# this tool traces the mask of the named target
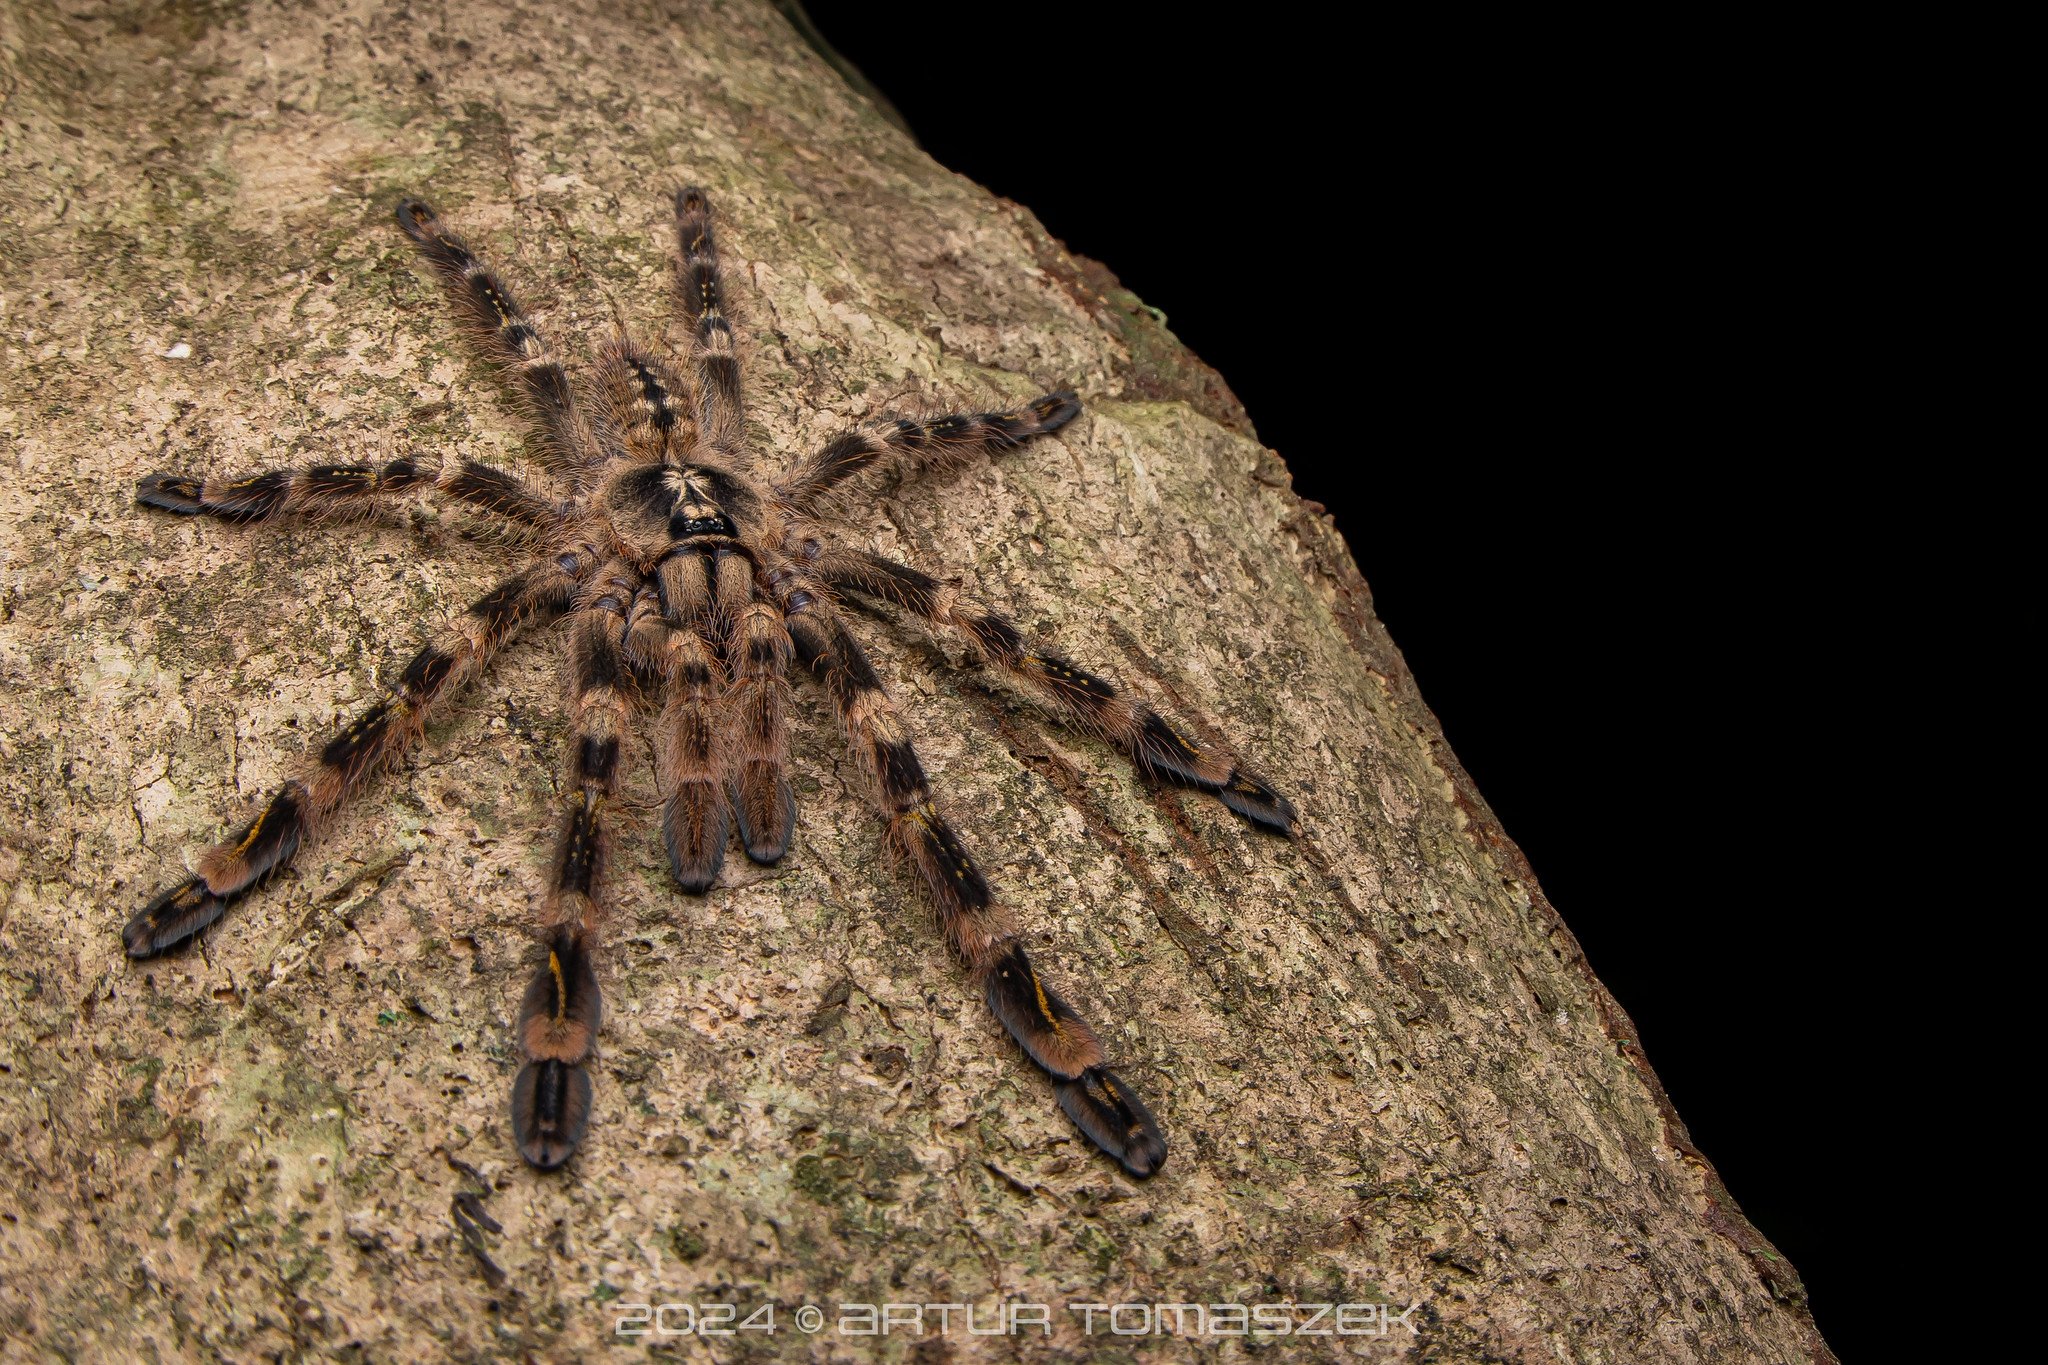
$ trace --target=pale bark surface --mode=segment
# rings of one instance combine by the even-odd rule
[[[369,1360],[601,1355],[621,1301],[780,1303],[782,1331],[718,1344],[713,1358],[859,1359],[871,1344],[789,1327],[797,1304],[1044,1301],[1060,1316],[1052,1339],[929,1341],[917,1358],[1176,1359],[1187,1344],[1081,1338],[1067,1302],[1417,1302],[1419,1330],[1362,1346],[1368,1359],[1754,1362],[1826,1358],[1793,1272],[1747,1224],[1687,1139],[1620,1014],[1441,739],[1337,534],[1254,438],[1229,392],[1100,268],[1068,256],[1028,213],[937,167],[832,74],[766,4],[642,7],[612,18],[529,3],[34,5],[0,7],[0,454],[0,987],[0,1325],[9,1355],[160,1359],[356,1353]],[[907,630],[861,621],[951,810],[1048,964],[1155,1106],[1173,1147],[1161,1177],[1136,1185],[1085,1146],[949,962],[910,874],[891,864],[820,695],[799,690],[800,833],[780,869],[735,865],[708,899],[674,892],[654,834],[645,748],[619,828],[596,1125],[565,1176],[525,1170],[506,1131],[510,1017],[528,970],[563,733],[550,642],[525,645],[270,889],[239,904],[197,951],[138,967],[120,956],[119,924],[401,662],[421,629],[460,609],[513,561],[449,516],[351,528],[240,529],[141,511],[130,495],[144,471],[358,460],[414,445],[517,464],[517,425],[391,221],[402,192],[427,194],[520,285],[561,349],[577,353],[616,316],[652,332],[665,316],[669,189],[688,179],[713,191],[745,320],[756,432],[784,452],[890,407],[982,407],[1070,384],[1088,409],[1061,437],[934,484],[889,489],[860,536],[997,602],[1089,663],[1202,715],[1300,804],[1302,840],[1261,838],[1209,800],[1147,787],[1113,751],[1059,731]],[[1100,75],[1082,27],[988,62],[1024,101]],[[489,1284],[449,1214],[469,1181],[450,1156],[482,1172],[502,1286]]]

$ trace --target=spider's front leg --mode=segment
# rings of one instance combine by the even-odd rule
[[[376,465],[361,463],[274,470],[252,475],[194,475],[167,471],[151,474],[138,482],[135,499],[142,505],[187,516],[205,515],[233,523],[265,521],[281,515],[298,515],[314,520],[360,518],[420,490],[437,493],[486,511],[536,536],[559,529],[574,513],[574,505],[545,496],[520,476],[471,460],[444,462],[406,457]]]
[[[436,211],[422,201],[406,198],[396,207],[397,222],[442,279],[448,296],[479,347],[511,381],[534,423],[537,448],[547,469],[581,484],[587,482],[602,463],[602,453],[581,413],[565,367],[549,350],[541,333],[502,278],[477,257],[467,243],[444,227]]]
[[[1063,391],[1044,395],[1021,408],[1007,411],[957,414],[927,419],[893,419],[839,433],[776,486],[776,493],[790,510],[804,516],[815,514],[832,490],[884,458],[899,457],[908,463],[913,474],[954,467],[972,459],[1016,448],[1028,440],[1060,430],[1081,411],[1074,393]]]
[[[604,853],[601,809],[615,791],[631,699],[631,675],[625,645],[628,612],[639,587],[638,576],[620,560],[595,574],[571,620],[567,668],[571,707],[570,778],[545,917],[543,960],[524,996],[516,1035],[525,1061],[513,1085],[511,1113],[515,1139],[523,1158],[541,1170],[555,1169],[567,1161],[585,1136],[592,1108],[592,1086],[586,1067],[601,1023],[602,1003],[593,961],[600,924],[599,890]]]
[[[1034,1062],[1054,1080],[1058,1101],[1073,1122],[1132,1176],[1143,1178],[1156,1172],[1166,1157],[1166,1143],[1145,1103],[1106,1064],[1105,1052],[1095,1032],[1042,977],[1030,960],[1009,917],[950,824],[938,813],[914,747],[865,655],[829,607],[804,586],[801,576],[785,572],[777,582],[797,656],[821,681],[832,698],[850,745],[866,772],[893,844],[918,869],[939,911],[943,932],[996,1016]]]
[[[735,338],[727,311],[709,197],[700,187],[679,189],[674,200],[678,241],[676,296],[678,311],[692,338],[689,351],[698,431],[703,442],[727,458],[741,458],[744,441],[744,418],[740,368]]]
[[[195,875],[162,891],[125,925],[122,936],[131,958],[148,958],[181,944],[218,919],[229,903],[288,862],[305,841],[367,776],[401,757],[420,741],[428,715],[487,667],[493,656],[521,625],[535,618],[550,618],[570,604],[579,577],[588,572],[597,557],[586,547],[541,560],[486,594],[415,654],[389,692],[327,741],[312,766],[274,791],[250,823],[197,858]]]

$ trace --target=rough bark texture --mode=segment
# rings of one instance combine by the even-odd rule
[[[13,1355],[564,1359],[611,1349],[622,1302],[779,1303],[781,1328],[708,1347],[716,1358],[1176,1358],[1190,1343],[1084,1336],[1068,1302],[1413,1302],[1418,1332],[1310,1348],[1416,1360],[1735,1361],[1826,1359],[1793,1271],[1748,1225],[1687,1138],[1620,1013],[1442,741],[1337,534],[1254,437],[1229,391],[1100,267],[1068,256],[1028,213],[937,167],[847,88],[768,5],[733,2],[572,15],[540,3],[31,5],[1,7],[0,451],[0,879],[0,1328]],[[414,445],[516,464],[518,428],[390,220],[401,192],[425,192],[502,265],[572,352],[616,317],[658,329],[668,288],[666,191],[687,177],[714,191],[746,320],[757,433],[784,452],[893,405],[978,406],[1071,384],[1088,410],[1059,440],[879,502],[870,542],[980,590],[1087,661],[1204,715],[1300,804],[1306,835],[1293,845],[1254,834],[1210,801],[1149,788],[1103,746],[1064,734],[882,619],[864,623],[952,809],[1045,961],[1097,1021],[1172,1139],[1164,1174],[1135,1185],[1084,1146],[949,963],[907,870],[891,865],[820,696],[799,692],[801,826],[794,856],[693,901],[668,884],[644,761],[621,822],[596,1126],[565,1176],[523,1169],[506,1132],[510,1015],[526,975],[563,727],[549,643],[526,646],[267,892],[241,903],[198,951],[137,968],[120,957],[117,926],[400,661],[422,626],[460,609],[508,560],[449,517],[343,529],[241,530],[144,513],[130,499],[142,471],[359,459]],[[861,1340],[793,1328],[797,1304],[1048,1302],[1053,1337]],[[1058,74],[998,53],[1026,100],[1090,72],[1084,32],[1061,36]],[[503,1227],[475,1235],[505,1276],[493,1285],[450,1214],[465,1190]]]

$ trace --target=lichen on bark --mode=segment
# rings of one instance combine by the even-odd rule
[[[245,3],[0,8],[0,355],[0,882],[0,1325],[12,1354],[69,1357],[583,1358],[612,1346],[622,1303],[779,1304],[783,1330],[730,1339],[720,1358],[856,1359],[877,1343],[792,1329],[800,1303],[1052,1303],[1053,1337],[943,1339],[957,1357],[1173,1359],[1188,1342],[1083,1338],[1064,1303],[1338,1301],[1415,1305],[1418,1332],[1372,1343],[1386,1358],[1746,1361],[1826,1358],[1795,1275],[1743,1219],[1673,1114],[1626,1022],[1443,742],[1329,520],[1296,497],[1225,386],[1099,266],[1070,258],[1028,213],[939,168],[833,75],[768,4],[642,5],[581,11],[524,3]],[[1060,437],[931,484],[885,488],[864,530],[873,546],[964,582],[1099,667],[1214,722],[1301,806],[1299,842],[1264,840],[1206,801],[1147,786],[1103,746],[1063,733],[885,618],[862,622],[943,792],[1041,957],[1091,1012],[1172,1138],[1165,1172],[1135,1185],[1086,1148],[950,966],[909,876],[889,861],[819,698],[798,693],[799,840],[782,867],[736,869],[703,901],[673,891],[652,832],[645,748],[621,819],[595,1131],[566,1175],[523,1169],[506,1134],[510,1017],[526,967],[563,727],[546,643],[524,646],[396,773],[195,952],[133,967],[115,933],[133,907],[376,686],[418,633],[486,588],[505,561],[454,517],[253,532],[148,515],[130,498],[149,469],[345,461],[410,447],[517,463],[516,425],[389,222],[401,193],[427,193],[517,280],[567,350],[622,319],[658,331],[666,293],[665,192],[687,177],[717,196],[744,323],[757,440],[785,453],[892,406],[977,407],[1070,385],[1088,413]]]

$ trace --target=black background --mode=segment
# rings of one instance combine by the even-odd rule
[[[1846,1136],[1884,1127],[1879,1011],[1848,953],[1895,891],[1875,868],[1835,759],[1855,741],[1845,707],[1859,570],[1835,533],[1841,483],[1800,455],[1840,417],[1812,396],[1834,327],[1829,191],[1857,132],[1809,88],[1812,55],[1785,34],[1592,24],[1472,17],[1317,25],[1295,6],[1230,12],[1108,5],[1040,14],[1001,7],[849,6],[808,6],[823,35],[893,102],[937,161],[1031,208],[1072,250],[1104,262],[1229,382],[1304,494],[1331,509],[1447,736],[1640,1033],[1684,1120],[1747,1214],[1804,1275],[1821,1329],[1845,1356],[1885,1327],[1864,1297],[1882,1286],[1884,1246],[1846,1231],[1871,1190]]]

